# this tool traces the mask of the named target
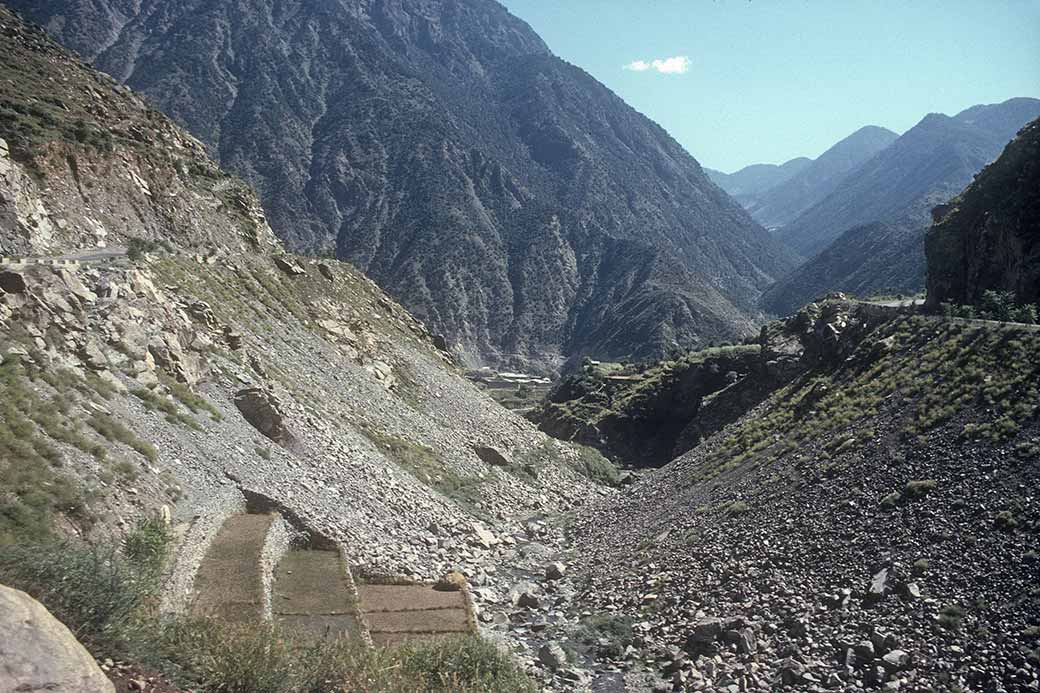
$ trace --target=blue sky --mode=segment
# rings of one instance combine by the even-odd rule
[[[704,165],[730,172],[753,162],[779,163],[797,156],[817,156],[835,142],[866,124],[881,125],[902,133],[931,111],[952,114],[974,104],[999,102],[1014,96],[1040,97],[1040,0],[560,0],[501,0],[512,13],[528,22],[560,57],[582,67],[640,111],[661,124]]]

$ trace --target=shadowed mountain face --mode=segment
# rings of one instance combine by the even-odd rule
[[[1040,297],[1040,119],[1026,125],[993,164],[985,168],[965,191],[946,206],[936,210],[937,220],[927,235],[926,248],[928,260],[928,306],[938,308],[944,301],[959,304],[976,304],[987,290],[1013,292],[1019,303],[1036,303]]]
[[[769,288],[762,297],[762,305],[765,310],[778,315],[788,315],[822,296],[835,291],[863,297],[884,294],[912,294],[924,288],[925,262],[923,247],[924,239],[921,229],[876,222],[848,230],[824,250]]]
[[[888,147],[844,178],[831,194],[779,231],[778,236],[797,252],[809,257],[819,252],[850,228],[878,221],[897,222],[912,228],[925,229],[930,221],[929,210],[959,193],[982,167],[995,158],[1019,128],[1040,113],[1040,99],[1019,98],[999,104],[973,107],[953,117],[932,113]]]
[[[144,94],[203,140],[226,166],[257,186],[275,231],[295,250],[333,253],[361,268],[433,329],[444,333],[466,361],[553,370],[568,356],[624,357],[657,355],[674,343],[691,345],[750,332],[760,291],[792,267],[794,258],[705,176],[698,163],[667,134],[581,70],[553,56],[532,29],[491,0],[348,0],[332,2],[116,0],[16,1],[10,3],[101,68]]]
[[[897,135],[891,131],[877,126],[865,126],[840,141],[789,178],[742,201],[755,219],[768,228],[782,227],[831,193],[846,175],[897,139]]]

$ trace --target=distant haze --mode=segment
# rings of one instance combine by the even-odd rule
[[[753,163],[781,163],[799,156],[817,157],[829,146],[865,124],[880,125],[901,134],[931,111],[952,115],[976,103],[997,103],[1016,96],[1040,96],[1040,4],[1032,0],[882,0],[878,2],[839,3],[810,0],[795,2],[658,0],[651,4],[592,0],[568,0],[564,4],[542,0],[501,0],[511,12],[530,23],[557,55],[583,68],[666,129],[704,165],[728,173]]]

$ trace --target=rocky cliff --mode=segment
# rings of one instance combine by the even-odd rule
[[[456,0],[440,3],[390,0],[308,3],[288,8],[270,0],[204,2],[15,2],[11,3],[104,70],[146,95],[205,142],[221,163],[257,187],[274,229],[294,250],[337,255],[367,273],[435,331],[443,332],[462,358],[553,371],[567,356],[643,357],[661,354],[674,343],[690,346],[751,333],[760,291],[792,266],[792,257],[709,180],[694,159],[661,129],[578,68],[554,57],[528,26],[491,0]]]
[[[1040,121],[1034,121],[1022,129],[997,160],[982,171],[960,196],[935,210],[935,222],[927,234],[926,247],[928,262],[928,307],[937,308],[944,302],[959,304],[976,304],[986,290],[1011,291],[1019,303],[1036,303],[1040,297]]]

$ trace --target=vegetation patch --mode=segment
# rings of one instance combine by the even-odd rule
[[[246,691],[253,693],[333,693],[355,691],[419,693],[430,691],[533,693],[537,690],[511,657],[475,635],[428,644],[411,644],[392,650],[372,649],[354,639],[302,640],[267,623],[233,624],[204,619],[161,619],[157,613],[159,570],[168,551],[169,535],[159,521],[145,521],[125,541],[122,547],[94,547],[72,543],[17,546],[0,554],[0,582],[22,590],[38,599],[79,638],[96,658],[111,657],[157,669],[182,687],[207,693]]]
[[[924,435],[958,417],[972,419],[961,428],[962,437],[1001,443],[1017,435],[1023,423],[1035,417],[1040,396],[1040,339],[1029,328],[940,322],[921,316],[904,316],[885,323],[855,352],[845,366],[830,374],[820,374],[793,382],[773,394],[774,405],[765,414],[741,422],[701,464],[701,481],[747,463],[764,464],[788,454],[794,449],[819,443],[838,452],[853,437],[859,446],[869,442],[864,429],[886,401],[896,402],[907,413],[901,433],[909,441],[925,441]],[[883,340],[894,345],[881,351],[874,347]]]
[[[131,390],[131,394],[140,399],[146,409],[163,413],[167,422],[181,425],[194,430],[202,430],[198,422],[191,416],[181,411],[173,400],[158,394],[146,387],[138,387]]]
[[[63,463],[63,456],[54,443],[70,444],[99,458],[104,458],[104,448],[82,435],[79,425],[69,414],[70,402],[58,393],[48,398],[33,388],[30,371],[17,357],[8,357],[0,365],[0,547],[26,541],[40,541],[50,536],[55,516],[61,514],[87,528],[93,519],[88,507],[89,493],[71,478],[59,471]]]
[[[361,428],[362,433],[375,445],[388,455],[392,461],[424,484],[434,489],[457,502],[469,511],[475,511],[477,505],[481,502],[480,487],[485,481],[478,477],[464,477],[447,467],[436,450],[366,426]]]

